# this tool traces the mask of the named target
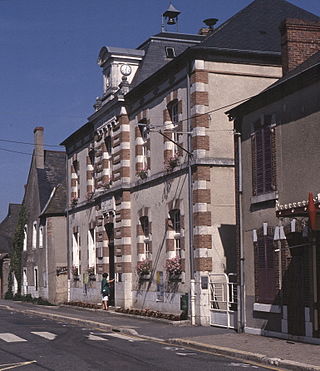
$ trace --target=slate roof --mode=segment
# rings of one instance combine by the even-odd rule
[[[51,201],[50,209],[51,213],[56,214],[63,213],[66,207],[66,156],[65,152],[53,151],[44,150],[44,154],[45,158],[44,163],[44,169],[37,169],[38,184],[40,203],[40,210],[42,211],[47,204],[51,194],[54,188],[59,184],[60,191],[58,195],[54,195],[54,197]]]
[[[310,21],[320,21],[319,17],[284,0],[255,0],[221,25],[210,35],[203,42],[200,46],[241,50],[281,52],[281,38],[279,28],[282,21],[286,18],[293,18],[302,19]]]
[[[188,34],[163,32],[153,36],[137,48],[137,49],[145,51],[145,55],[133,80],[131,86],[132,88],[136,86],[160,69],[166,64],[172,60],[171,58],[167,58],[166,53],[166,47],[173,47],[175,50],[175,55],[178,56],[188,48],[197,44],[204,40],[205,36],[194,34]]]

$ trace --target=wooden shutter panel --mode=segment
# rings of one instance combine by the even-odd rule
[[[261,129],[255,132],[256,139],[256,180],[257,194],[265,193],[264,192],[264,152],[263,133]]]
[[[252,166],[252,193],[254,196],[257,195],[257,188],[256,169],[256,139],[255,135],[252,135],[251,140],[251,148]]]
[[[274,303],[277,293],[277,268],[278,262],[275,258],[274,245],[273,236],[263,236],[260,230],[258,234],[258,240],[256,244],[255,253],[255,291],[256,301],[262,303]],[[268,233],[272,233],[268,231]]]
[[[277,167],[276,158],[276,132],[274,127],[272,128],[271,129],[271,149],[272,173],[272,180],[271,184],[272,190],[276,190],[277,188],[276,165]]]
[[[272,155],[271,134],[271,128],[266,126],[263,130],[263,159],[264,175],[264,179],[263,190],[265,193],[273,191],[272,190]]]

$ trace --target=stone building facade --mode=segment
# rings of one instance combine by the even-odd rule
[[[98,61],[102,68],[105,87],[103,96],[95,103],[96,112],[90,116],[88,122],[64,141],[68,156],[68,183],[69,263],[73,268],[70,275],[70,300],[100,301],[100,285],[101,273],[108,272],[115,282],[111,300],[115,306],[145,308],[178,314],[181,310],[182,297],[190,293],[191,282],[195,281],[195,301],[191,315],[196,322],[206,325],[213,324],[211,311],[215,304],[210,283],[214,275],[237,274],[237,255],[235,239],[234,151],[232,124],[224,114],[226,109],[258,93],[280,78],[282,73],[279,26],[283,14],[292,14],[303,10],[278,0],[270,4],[260,0],[256,1],[216,29],[206,32],[207,37],[164,32],[154,36],[136,49],[102,47]],[[272,26],[267,20],[271,18],[276,19]],[[174,264],[179,275],[173,276]],[[229,327],[239,327],[235,320]]]
[[[27,217],[27,222],[24,228],[24,242],[22,254],[22,295],[30,294],[34,297],[41,297],[53,303],[61,303],[67,301],[67,270],[66,219],[65,215],[66,195],[65,181],[66,177],[66,157],[65,152],[45,150],[43,143],[43,127],[36,127],[34,131],[35,147],[33,154],[25,190],[23,202]]]
[[[320,261],[318,211],[319,203],[317,131],[320,115],[319,111],[320,23],[296,19],[286,19],[281,26],[282,40],[283,68],[285,76],[260,94],[229,112],[234,119],[238,133],[237,140],[239,144],[237,158],[239,179],[242,179],[237,199],[239,208],[238,223],[242,238],[238,247],[242,251],[245,294],[243,301],[244,321],[243,325],[245,332],[296,339],[302,339],[319,343],[319,323]]]

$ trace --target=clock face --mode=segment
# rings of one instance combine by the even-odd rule
[[[121,65],[120,70],[122,74],[126,76],[130,75],[132,70],[130,65],[126,64],[122,64],[124,65]]]

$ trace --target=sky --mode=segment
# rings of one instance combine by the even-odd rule
[[[94,112],[93,107],[96,97],[102,95],[102,73],[96,62],[101,46],[136,48],[152,35],[161,31],[161,15],[169,6],[169,0],[0,0],[0,166],[0,222],[7,214],[9,203],[21,203],[30,165],[33,139],[33,129],[37,126],[44,126],[44,140],[47,149],[64,150],[58,145],[73,132],[85,123],[89,115]],[[219,18],[218,25],[252,2],[252,0],[172,0],[173,5],[182,12],[179,18],[179,32],[190,33],[197,33],[203,25],[202,20],[209,18]],[[320,0],[291,0],[290,2],[320,16]],[[24,142],[30,144],[13,143]]]

